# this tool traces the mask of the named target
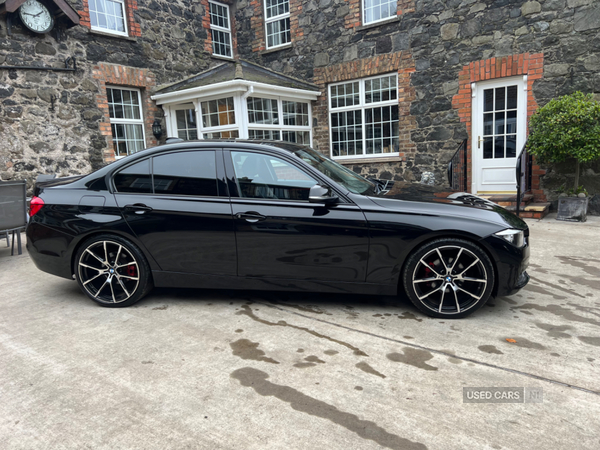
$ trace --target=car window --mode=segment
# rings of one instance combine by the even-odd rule
[[[216,163],[215,151],[188,151],[157,156],[153,158],[153,180],[154,192],[158,194],[204,196],[217,196]]]
[[[131,165],[120,171],[114,176],[114,182],[117,192],[126,193],[152,193],[152,186],[150,172],[150,166],[149,159],[146,159]]]
[[[231,152],[236,179],[241,197],[250,198],[264,198],[286,200],[308,200],[310,188],[318,182],[293,165],[279,158],[273,156],[248,152]]]

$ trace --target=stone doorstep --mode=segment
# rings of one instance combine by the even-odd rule
[[[508,207],[516,207],[516,195],[512,194],[508,195],[481,195],[481,197],[485,198],[501,206]],[[525,194],[521,203],[521,206],[529,204],[533,200],[534,196],[530,194]]]
[[[530,218],[541,219],[545,217],[550,211],[550,205],[549,201],[548,203],[532,203],[525,206],[520,209],[519,217],[524,218]],[[515,213],[517,207],[513,206],[509,206],[505,208],[510,212]]]

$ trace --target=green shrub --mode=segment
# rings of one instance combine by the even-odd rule
[[[576,161],[576,167],[574,188],[579,187],[579,172],[580,164],[589,162],[600,158],[600,102],[594,101],[592,95],[575,92],[575,93],[554,99],[539,109],[531,118],[527,147],[530,152],[538,157],[541,162],[561,162],[573,157]]]

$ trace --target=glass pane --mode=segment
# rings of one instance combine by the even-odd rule
[[[318,182],[293,165],[276,157],[247,152],[231,152],[237,184],[241,197],[252,198],[263,198],[287,200],[299,200],[308,201],[309,189]]]
[[[517,107],[517,86],[509,86],[507,89],[507,109],[516,109]]]
[[[496,88],[496,101],[495,110],[497,111],[504,110],[505,108],[505,88],[503,87],[501,88]]]
[[[484,159],[490,159],[493,157],[493,153],[492,148],[493,138],[491,137],[486,137],[485,139],[484,137],[483,155]]]
[[[175,153],[153,157],[153,170],[154,190],[156,194],[204,196],[217,196],[215,151],[194,151]]]
[[[516,152],[516,135],[511,135],[506,137],[506,157],[509,158],[515,158],[517,153]]]
[[[114,182],[117,192],[126,193],[152,193],[152,187],[150,173],[149,159],[146,159],[127,167],[116,174],[114,178]]]
[[[365,102],[368,103],[383,101],[392,100],[397,98],[397,78],[395,74],[391,76],[387,76],[365,81]]]
[[[186,124],[185,111],[181,110],[177,110],[176,113],[177,128],[180,129],[186,128]]]
[[[484,90],[484,111],[486,112],[493,111],[493,89],[488,89]]]
[[[216,100],[213,100],[201,103],[203,124],[204,127],[212,127],[235,124],[235,115],[233,97],[229,97]]]
[[[506,133],[508,134],[517,133],[517,124],[516,119],[517,115],[517,111],[508,111],[507,113],[506,128]]]
[[[503,158],[504,158],[504,149],[505,151],[504,142],[504,136],[500,136],[495,138],[494,154],[494,158],[498,159]]]
[[[239,136],[239,131],[237,130],[233,130],[229,131],[215,132],[203,133],[203,138],[206,139],[227,139],[238,138]]]
[[[483,134],[486,135],[492,135],[493,133],[493,113],[487,113],[489,114],[484,114],[484,129]]]
[[[505,132],[505,114],[506,113],[503,112],[499,113],[495,113],[495,134],[499,135],[500,134],[504,134]]]

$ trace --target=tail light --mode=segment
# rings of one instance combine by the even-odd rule
[[[44,202],[41,198],[35,196],[31,198],[30,205],[30,209],[29,213],[30,217],[34,216],[43,207],[45,203]]]

